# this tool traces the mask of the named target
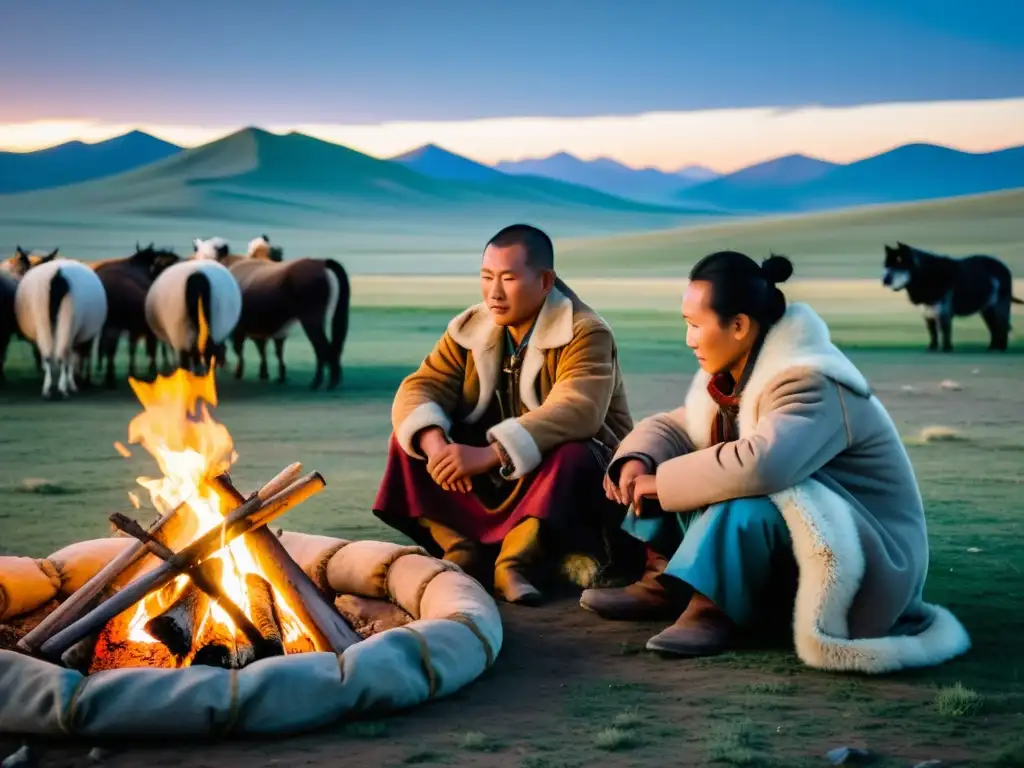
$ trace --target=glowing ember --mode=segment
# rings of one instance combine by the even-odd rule
[[[228,510],[212,482],[217,475],[227,472],[237,457],[229,431],[211,416],[208,406],[218,405],[214,377],[214,365],[206,375],[198,376],[180,369],[170,376],[161,376],[151,384],[131,379],[130,385],[144,408],[129,424],[129,442],[140,444],[155,458],[163,476],[158,478],[140,477],[137,482],[148,491],[153,504],[162,515],[185,503],[181,513],[195,515],[196,538],[219,524]],[[223,574],[221,584],[226,595],[251,618],[252,614],[244,576],[251,573],[266,577],[242,535],[213,556],[221,560]],[[143,629],[146,623],[166,610],[189,584],[189,577],[182,575],[137,605],[130,621],[129,640],[145,643],[157,642]],[[276,586],[273,591],[285,647],[309,634]],[[231,636],[241,637],[230,617],[219,605],[213,602],[196,627],[194,636],[197,642],[212,621]]]

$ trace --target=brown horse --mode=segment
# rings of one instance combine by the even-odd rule
[[[142,249],[137,242],[135,252],[132,256],[95,263],[92,267],[103,284],[108,300],[108,316],[99,340],[97,362],[98,367],[106,359],[105,385],[109,388],[116,387],[116,381],[114,360],[122,334],[127,333],[129,346],[129,376],[136,377],[136,351],[139,340],[145,340],[145,348],[149,363],[149,377],[154,378],[157,373],[157,358],[158,338],[146,322],[145,303],[147,293],[154,280],[166,269],[182,259],[170,250],[155,249],[152,243]]]
[[[233,348],[238,358],[235,371],[236,378],[242,378],[244,370],[243,346],[247,337],[253,340],[260,355],[260,380],[269,379],[266,351],[267,341],[273,339],[278,365],[278,382],[285,382],[284,345],[291,328],[296,322],[300,323],[314,350],[316,357],[316,372],[309,388],[316,390],[323,386],[324,368],[329,370],[328,390],[340,385],[342,378],[341,359],[347,335],[349,318],[350,286],[346,271],[340,263],[331,259],[302,258],[283,262],[281,249],[272,249],[265,235],[250,242],[248,256],[232,255],[223,240],[196,241],[197,258],[214,258],[226,266],[235,277],[242,291],[242,310],[240,319],[232,335]],[[330,339],[324,330],[330,315]]]
[[[4,369],[7,349],[12,336],[27,341],[19,328],[15,312],[15,297],[20,280],[28,270],[37,265],[55,259],[60,247],[47,254],[33,252],[29,254],[18,245],[14,256],[0,262],[0,384],[4,383]],[[37,371],[42,372],[42,360],[38,348],[32,344]]]

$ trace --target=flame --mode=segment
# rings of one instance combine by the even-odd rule
[[[211,416],[209,408],[218,404],[212,365],[203,377],[181,369],[169,376],[160,376],[152,383],[130,379],[130,384],[144,409],[129,423],[129,443],[141,444],[156,461],[163,476],[155,478],[139,477],[136,481],[148,491],[154,506],[163,516],[184,503],[183,513],[195,515],[197,537],[220,524],[228,510],[212,482],[213,478],[228,471],[237,457],[229,430]],[[213,556],[221,560],[223,573],[221,585],[226,595],[243,611],[252,617],[245,581],[245,574],[254,573],[266,578],[243,536],[235,539]],[[188,577],[183,575],[138,603],[129,624],[128,639],[138,642],[156,642],[144,629],[145,623],[166,610],[188,584]],[[300,619],[272,583],[283,638],[286,644],[308,635]],[[231,635],[240,635],[232,620],[218,604],[211,602],[210,608],[196,629],[194,637],[197,641],[210,621],[225,625]]]

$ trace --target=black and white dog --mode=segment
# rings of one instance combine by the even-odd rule
[[[884,276],[881,283],[894,291],[906,290],[912,305],[925,305],[925,319],[930,338],[929,350],[938,350],[938,329],[942,334],[942,350],[952,351],[951,326],[953,316],[967,316],[980,312],[990,333],[990,350],[1006,350],[1009,336],[1011,303],[1024,304],[1012,295],[1012,278],[1009,268],[1001,261],[991,256],[977,255],[956,259],[931,253],[897,242],[896,248],[885,245]]]

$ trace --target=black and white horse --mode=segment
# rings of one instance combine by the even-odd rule
[[[146,321],[158,338],[171,346],[178,355],[180,367],[197,373],[209,365],[212,358],[216,358],[218,365],[223,364],[227,340],[238,323],[242,307],[242,296],[237,281],[228,269],[216,261],[192,258],[165,268],[154,281],[146,294],[145,305]]]
[[[29,268],[19,282],[15,296],[15,312],[19,328],[24,337],[37,345],[43,363],[44,377],[42,392],[44,398],[53,398],[55,389],[64,398],[77,391],[75,374],[87,366],[92,346],[102,330],[108,311],[107,297],[102,283],[93,270],[81,262],[60,258],[42,260]]]
[[[991,337],[989,350],[1006,350],[1011,326],[1011,304],[1024,304],[1012,295],[1012,278],[1009,268],[999,259],[985,255],[974,255],[962,258],[953,258],[932,253],[898,242],[895,248],[885,245],[883,285],[894,291],[906,290],[912,305],[924,305],[926,325],[929,333],[929,351],[939,349],[939,331],[942,337],[942,351],[952,351],[952,318],[981,313]]]

